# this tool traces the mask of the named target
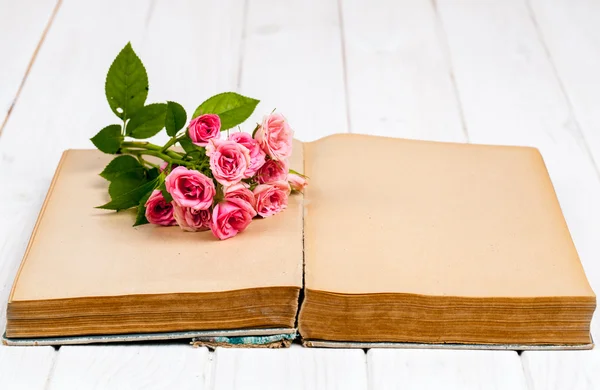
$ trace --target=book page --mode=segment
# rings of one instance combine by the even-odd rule
[[[196,292],[213,292],[262,287],[302,287],[302,194],[290,196],[287,211],[266,219],[257,219],[242,233],[231,239],[220,241],[209,232],[184,232],[178,226],[168,227],[145,225],[133,228],[135,209],[117,213],[93,208],[109,201],[107,190],[108,183],[98,175],[113,157],[94,150],[70,150],[63,156],[62,165],[32,237],[11,296],[11,301],[100,296]],[[302,143],[295,141],[291,169],[303,172],[303,158]]]
[[[533,148],[442,143],[345,134],[331,136],[305,145],[305,172],[310,178],[310,185],[305,191],[305,284],[307,289],[344,293],[404,293],[474,297],[514,297],[593,296],[574,246],[541,155]]]

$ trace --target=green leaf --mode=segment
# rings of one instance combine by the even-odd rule
[[[184,108],[179,104],[175,102],[168,101],[166,113],[165,124],[166,131],[169,136],[175,136],[178,131],[182,129],[185,125],[187,120],[187,116]]]
[[[120,118],[124,120],[131,118],[135,115],[137,111],[143,107],[147,97],[148,91],[148,77],[144,66],[139,58],[133,50],[129,42],[117,56],[110,67],[105,82],[105,93],[109,104],[113,112]]]
[[[162,181],[158,188],[161,191],[162,195],[166,202],[170,203],[173,199],[170,193],[167,191],[166,186],[164,181]]]
[[[142,139],[151,137],[159,132],[165,125],[165,118],[167,109],[167,105],[163,103],[156,104],[152,104],[142,107],[137,113],[127,124],[126,130],[126,134],[134,138]]]
[[[104,169],[100,174],[100,176],[109,181],[111,181],[123,174],[130,173],[134,173],[142,177],[144,172],[144,168],[137,159],[129,155],[122,155],[113,159]]]
[[[213,96],[202,103],[196,110],[193,115],[194,118],[204,114],[215,114],[219,115],[221,122],[221,131],[229,129],[243,123],[253,112],[259,102],[259,100],[246,97],[233,92],[227,92]]]
[[[120,175],[110,182],[108,191],[111,199],[117,198],[124,194],[128,193],[138,187],[142,185],[148,181],[144,175],[139,175],[133,172],[129,172]]]
[[[147,178],[150,180],[152,180],[158,177],[160,173],[159,169],[157,168],[149,168],[147,172]]]
[[[192,153],[198,150],[196,146],[193,143],[190,138],[186,137],[183,137],[178,140],[179,143],[186,153]]]
[[[156,187],[159,178],[156,178],[128,191],[123,193],[120,195],[115,197],[109,202],[103,205],[97,207],[97,208],[113,210],[121,210],[130,208],[138,205],[143,196]]]
[[[146,210],[146,206],[145,205],[147,201],[151,195],[153,191],[154,190],[151,190],[141,198],[138,205],[137,210],[136,219],[133,226],[137,226],[150,223],[149,222],[145,215]]]
[[[120,148],[123,137],[121,133],[121,125],[109,125],[98,132],[95,136],[91,138],[92,143],[101,151],[108,154],[113,154],[117,153]]]

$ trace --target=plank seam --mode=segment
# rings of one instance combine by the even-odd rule
[[[207,363],[205,364],[204,371],[205,375],[204,385],[207,390],[211,390],[215,389],[216,383],[215,379],[216,373],[217,357],[216,350],[208,349]]]
[[[156,0],[150,0],[150,2],[146,16],[144,23],[144,29],[147,31],[149,25],[153,15],[155,7]],[[144,36],[146,35],[145,33]]]
[[[521,363],[522,368],[526,383],[527,388],[531,390],[535,390],[535,386],[533,380],[533,379],[529,365],[529,361],[527,358],[528,354],[520,354],[519,358]]]
[[[241,30],[240,44],[239,59],[237,77],[237,88],[238,92],[242,92],[240,90],[242,82],[243,69],[244,61],[244,55],[247,37],[248,14],[249,6],[249,0],[244,0],[243,7],[242,27]]]
[[[340,39],[342,62],[342,70],[344,86],[344,94],[346,115],[347,129],[347,133],[352,133],[351,121],[350,117],[349,96],[349,88],[347,66],[346,46],[344,22],[342,4],[342,0],[337,0],[338,16],[338,20],[340,31]]]
[[[53,353],[52,364],[48,373],[44,387],[45,390],[47,390],[51,387],[52,380],[59,356],[58,354],[60,353],[60,347],[58,350],[54,350]],[[41,347],[44,348],[53,348],[51,347]]]
[[[597,179],[600,179],[600,171],[598,166],[591,151],[578,119],[577,118],[575,110],[568,93],[556,66],[550,51],[534,13],[530,0],[524,0],[531,21],[533,25],[540,43],[550,64],[551,69],[559,87],[561,93],[566,103],[570,116],[574,124],[574,128],[572,132],[570,131],[583,145],[584,153],[592,163]]]
[[[18,88],[14,98],[8,110],[0,127],[0,136],[1,136],[11,114],[18,100],[23,89],[31,69],[37,57],[39,51],[45,40],[47,34],[55,18],[62,3],[62,0],[57,0],[54,8],[38,42],[21,81]]]
[[[434,18],[437,29],[437,37],[441,47],[447,65],[453,92],[456,102],[462,130],[466,142],[470,144],[470,139],[466,123],[463,107],[456,80],[448,38],[441,16],[438,10],[437,0],[431,0],[434,14]]]

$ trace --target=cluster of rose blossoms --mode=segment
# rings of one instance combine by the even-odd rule
[[[283,115],[274,113],[266,116],[252,135],[245,132],[233,132],[225,139],[221,139],[221,118],[215,114],[204,114],[193,119],[188,126],[188,136],[196,146],[203,148],[208,159],[212,178],[199,171],[172,164],[163,163],[160,170],[167,174],[164,182],[166,190],[172,198],[171,202],[166,201],[161,190],[155,189],[146,202],[145,215],[149,223],[167,226],[178,225],[185,231],[211,230],[214,235],[221,240],[229,238],[245,230],[256,215],[266,218],[286,209],[291,191],[301,191],[307,184],[306,177],[290,171],[288,162],[292,152],[293,132]]]

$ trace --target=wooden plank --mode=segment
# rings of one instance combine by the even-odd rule
[[[5,129],[0,144],[0,180],[10,184],[11,192],[3,192],[0,208],[4,216],[0,225],[0,301],[4,307],[17,269],[60,155],[65,148],[93,148],[89,140],[100,128],[117,120],[110,110],[104,95],[104,78],[113,59],[129,39],[146,64],[150,82],[150,101],[178,100],[190,111],[211,94],[221,90],[235,89],[237,84],[241,27],[231,28],[240,25],[243,18],[242,0],[216,3],[209,1],[197,2],[186,0],[149,2],[143,1],[119,1],[85,2],[65,0],[31,70],[28,81]],[[211,31],[211,37],[204,45],[197,45],[198,38],[207,31]],[[6,310],[0,310],[0,329],[4,328]],[[205,51],[215,53],[208,62]]]
[[[239,55],[230,53],[241,40],[241,30],[229,27],[242,21],[243,9],[240,1],[234,0],[225,8],[213,2],[169,1],[119,1],[85,2],[65,0],[32,68],[27,82],[0,139],[0,180],[10,186],[10,191],[2,192],[0,206],[3,217],[0,223],[0,301],[3,308],[0,312],[0,330],[5,326],[5,305],[11,286],[60,154],[65,148],[92,147],[89,140],[99,129],[115,120],[105,100],[103,88],[105,75],[114,57],[129,39],[146,64],[151,83],[149,100],[178,100],[190,110],[211,94],[221,89],[236,89]],[[113,388],[143,388],[153,385],[163,389],[165,384],[175,384],[174,388],[202,388],[207,353],[182,346],[172,349],[163,345],[153,345],[135,349],[99,346],[61,349],[56,375],[51,383],[51,388],[83,388],[95,386]],[[35,359],[23,358],[21,374],[34,371],[37,364]],[[198,39],[207,31],[212,33],[205,45],[197,45]],[[207,62],[202,46],[218,52]],[[39,380],[45,383],[47,376],[40,374]]]
[[[194,348],[188,345],[165,345],[159,346],[141,345],[128,345],[126,346],[84,346],[62,347],[49,382],[49,389],[55,390],[116,389],[190,389],[200,390],[209,388],[204,373],[209,365],[208,352],[207,348]]]
[[[225,0],[217,2],[206,0],[199,1],[193,0],[160,0],[155,3],[146,17],[147,25],[143,39],[137,44],[141,57],[148,69],[150,85],[149,101],[157,101],[174,100],[183,105],[190,118],[195,109],[205,100],[215,94],[227,91],[236,91],[238,84],[242,34],[244,18],[244,0]]]
[[[336,1],[304,0],[283,1],[273,0],[249,0],[241,68],[240,92],[263,100],[251,120],[257,123],[264,114],[276,109],[287,117],[298,138],[305,141],[319,138],[327,134],[347,132],[346,103],[339,17]]]
[[[2,53],[2,60],[0,64],[0,109],[0,134],[7,118],[29,69],[30,64],[33,60],[38,46],[43,38],[44,31],[50,23],[53,12],[59,0],[14,1],[8,0],[0,0],[0,36],[4,37],[0,41],[0,53]]]
[[[444,49],[446,43],[431,2],[423,1],[418,2],[407,0],[395,1],[379,0],[367,2],[356,0],[343,0],[342,5],[350,123],[353,132],[388,136],[447,141],[467,141],[456,97],[447,55]]]
[[[598,372],[600,365],[600,351],[597,349],[589,351],[569,351],[539,352],[531,351],[525,352],[521,356],[529,387],[530,390],[551,390],[570,389],[574,390],[595,389],[600,388],[600,376]]]
[[[532,0],[530,2],[533,19],[541,35],[560,80],[575,113],[577,121],[584,135],[593,154],[596,166],[600,168],[600,111],[598,110],[600,98],[600,47],[598,43],[600,39],[600,29],[598,23],[600,19],[600,3],[592,0],[579,0],[575,1],[561,0],[544,1]]]
[[[470,139],[479,143],[526,145],[538,147],[544,157],[570,230],[589,280],[596,291],[600,291],[600,263],[596,260],[600,254],[600,241],[596,238],[600,227],[600,183],[586,144],[534,25],[525,2],[520,0],[475,2],[464,2],[456,0],[440,0],[437,5],[448,39],[459,94]],[[596,338],[600,337],[597,316],[594,324]]]
[[[367,389],[366,359],[363,350],[323,349],[314,349],[304,348],[298,345],[293,345],[288,349],[229,349],[217,348],[216,355],[215,389],[224,390],[260,389],[264,390],[273,389]]]
[[[390,3],[378,2],[366,4],[352,0],[345,0],[342,4],[346,47],[350,117],[352,132],[443,141],[468,141],[461,118],[461,110],[454,88],[444,32],[431,3],[402,1]],[[369,387],[374,389],[403,388],[470,388],[490,386],[501,388],[524,388],[524,379],[518,356],[515,352],[481,351],[399,350],[372,350],[368,352]]]
[[[455,350],[400,350],[372,349],[367,352],[369,388],[374,390],[393,389],[484,389],[488,388],[514,390],[527,389],[518,354],[510,351],[477,351]]]
[[[143,13],[136,19],[136,8],[134,3],[124,2],[121,6],[122,13],[114,12],[120,2],[92,2],[64,1],[31,69],[25,86],[0,139],[0,152],[3,157],[0,163],[0,181],[10,184],[11,191],[3,193],[0,207],[6,216],[0,224],[0,301],[4,307],[17,269],[58,160],[63,150],[70,147],[90,147],[89,139],[98,129],[113,120],[103,93],[104,77],[112,59],[123,45],[123,37],[129,36],[135,41],[141,38],[144,24]],[[5,329],[5,309],[0,314],[0,328]],[[109,19],[112,28],[106,28]]]
[[[41,390],[46,388],[47,378],[51,371],[56,352],[52,347],[13,347],[9,348],[0,348],[0,387],[13,390]]]
[[[600,65],[600,49],[597,44],[600,34],[600,29],[597,22],[600,15],[600,3],[589,1],[539,1],[535,0],[530,2],[530,15],[556,73],[555,77],[566,95],[566,102],[575,117],[564,123],[563,136],[555,141],[557,145],[568,136],[578,140],[580,134],[568,134],[579,129],[584,136],[590,149],[597,168],[600,161],[600,114],[597,109],[600,93],[597,87],[600,83],[600,76],[597,70]],[[521,357],[530,389],[588,389],[600,387],[600,353],[597,349],[592,351],[546,352],[524,352]],[[561,197],[573,203],[581,203],[576,211],[567,215],[574,238],[589,278],[595,290],[600,291],[600,281],[599,268],[595,266],[598,250],[594,236],[599,226],[596,221],[599,216],[597,202],[598,194],[590,168],[586,168],[588,179],[579,175],[571,180],[580,184],[577,188],[567,189],[569,185],[566,181],[563,191],[571,195]],[[580,164],[580,158],[572,158],[578,153],[585,155],[585,147],[580,147],[578,151],[571,151],[562,163],[567,170],[570,166],[575,176],[579,165],[572,165],[571,159]],[[594,334],[596,338],[600,337],[600,326],[597,314],[594,321]],[[575,233],[571,220],[582,227]],[[585,191],[590,191],[589,196],[585,196]],[[557,125],[552,133],[557,133]]]

